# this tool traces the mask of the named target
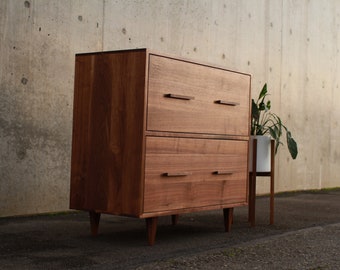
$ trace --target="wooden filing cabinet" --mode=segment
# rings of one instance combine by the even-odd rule
[[[223,209],[226,231],[230,230],[233,207],[246,205],[248,200],[248,157],[250,102],[250,75],[226,70],[221,68],[160,54],[144,49],[80,54],[76,54],[71,177],[70,208],[89,211],[92,233],[97,233],[101,213],[129,216],[146,219],[149,244],[154,244],[158,216],[171,215],[175,224],[179,214],[202,210]]]

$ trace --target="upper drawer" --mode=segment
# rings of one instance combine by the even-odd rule
[[[182,132],[249,136],[250,75],[242,74],[208,66],[160,56],[150,55],[149,66],[148,103],[147,130],[159,131]]]

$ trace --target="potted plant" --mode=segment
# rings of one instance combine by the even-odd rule
[[[283,144],[281,140],[281,136],[283,136],[283,132],[287,133],[286,134],[286,141],[288,149],[292,158],[294,159],[297,157],[298,151],[297,143],[293,138],[290,131],[288,129],[283,123],[280,117],[274,113],[270,111],[271,107],[271,103],[270,100],[266,101],[266,97],[269,95],[267,91],[267,84],[264,85],[256,101],[252,98],[251,117],[251,135],[256,137],[258,141],[257,148],[257,171],[270,171],[270,141],[272,138],[275,142],[275,154],[277,151],[279,146]],[[250,157],[252,157],[252,149],[250,149]],[[261,165],[261,161],[265,161],[265,163]],[[260,146],[263,144],[265,146]],[[249,144],[252,146],[252,143]]]

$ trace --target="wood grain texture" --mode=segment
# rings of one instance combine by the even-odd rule
[[[70,208],[83,209],[138,216],[141,212],[143,189],[143,152],[145,97],[145,85],[146,53],[143,49],[130,52],[104,53],[77,55],[76,59],[75,88],[75,96],[72,163]]]
[[[73,118],[72,152],[71,163],[71,175],[70,198],[70,208],[77,209],[86,209],[86,198],[87,182],[88,176],[86,168],[89,166],[90,146],[91,114],[90,115],[92,100],[92,89],[94,82],[94,78],[93,73],[95,69],[95,57],[93,56],[89,57],[77,56],[75,63],[75,76],[74,95]]]
[[[148,98],[148,119],[147,126],[148,130],[217,134],[249,136],[249,107],[250,85],[250,76],[221,69],[165,57],[150,55],[150,64]],[[184,96],[191,97],[191,99],[176,99],[166,98],[170,94],[180,96]],[[235,105],[233,106],[227,106],[224,104],[218,104],[221,100],[225,103]]]
[[[244,141],[216,140],[180,138],[147,137],[146,142],[145,185],[145,191],[144,212],[147,212],[176,209],[233,203],[242,203],[247,201],[247,154],[248,144]],[[174,175],[179,175],[176,177],[165,177],[166,173],[170,173]],[[228,171],[228,174],[216,174],[216,171],[224,172]]]
[[[229,208],[247,204],[248,177],[247,163],[249,132],[249,103],[250,76],[184,60],[160,56],[143,49],[135,50],[82,54],[76,55],[75,85],[70,208],[87,210],[91,213],[106,213],[147,218],[154,218],[161,215],[175,215],[194,211]],[[155,222],[149,224],[149,233],[155,234]],[[154,242],[154,236],[151,236],[150,241]]]
[[[112,65],[112,72],[110,75],[113,79],[111,84],[113,95],[111,101],[112,106],[111,119],[111,126],[112,130],[109,148],[114,158],[110,166],[111,177],[113,180],[110,189],[111,194],[109,205],[109,210],[115,213],[138,216],[142,213],[143,190],[144,170],[144,139],[146,102],[145,83],[146,85],[145,73],[147,66],[145,50],[137,50],[128,53],[124,52],[117,54],[110,54]]]

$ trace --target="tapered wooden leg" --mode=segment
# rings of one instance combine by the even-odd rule
[[[172,215],[171,217],[172,221],[172,225],[175,225],[173,226],[177,225],[179,217],[179,215]]]
[[[96,211],[90,211],[89,214],[90,218],[91,232],[92,235],[95,236],[98,234],[98,230],[100,219],[101,214],[99,213],[94,212]]]
[[[235,209],[231,208],[225,208],[223,209],[224,219],[225,231],[228,232],[232,231],[231,230],[231,228],[233,221],[233,210]]]
[[[148,243],[150,246],[154,245],[155,241],[156,234],[157,230],[157,226],[158,218],[156,217],[152,217],[150,218],[146,218],[146,222],[148,238]]]

